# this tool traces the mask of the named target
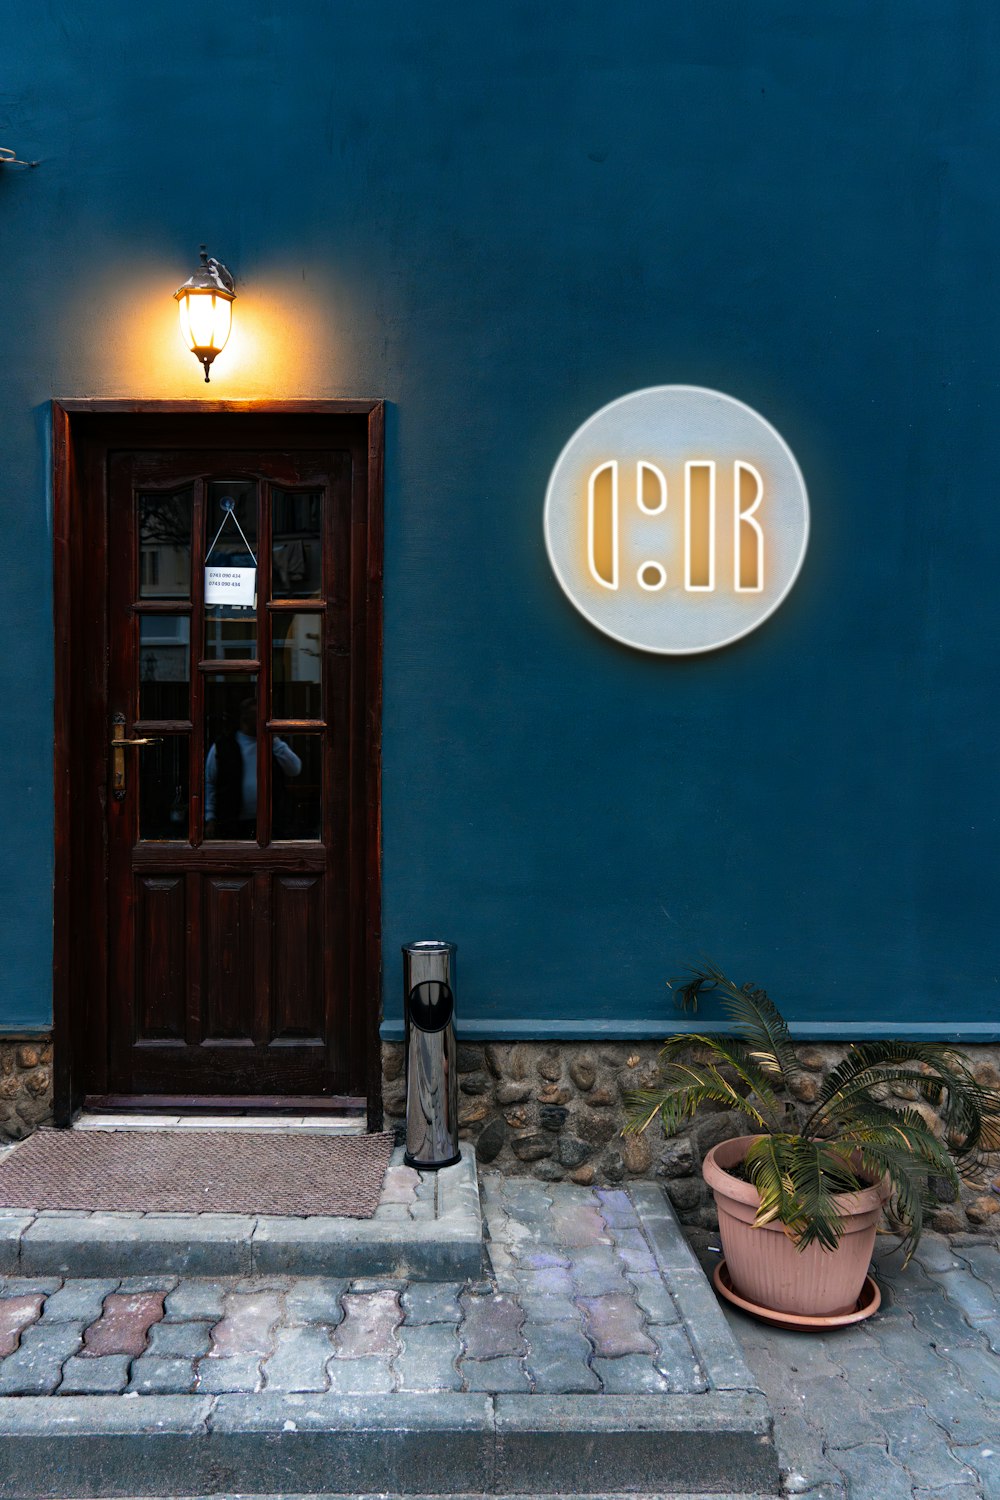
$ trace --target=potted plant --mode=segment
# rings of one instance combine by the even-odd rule
[[[796,1083],[804,1076],[784,1020],[765,991],[749,983],[739,987],[712,965],[697,968],[678,992],[680,1005],[695,1007],[705,991],[716,991],[732,1024],[733,1036],[679,1034],[666,1042],[659,1086],[630,1095],[627,1132],[643,1132],[659,1117],[666,1134],[672,1134],[706,1102],[742,1113],[758,1133],[722,1142],[706,1154],[702,1172],[715,1197],[726,1264],[733,1290],[758,1308],[799,1316],[840,1318],[855,1309],[865,1281],[883,1205],[902,1228],[907,1259],[920,1239],[925,1213],[933,1204],[928,1178],[977,1180],[985,1154],[1000,1150],[1000,1094],[977,1084],[963,1055],[937,1043],[882,1040],[853,1044],[820,1084],[813,1103],[795,1104]]]

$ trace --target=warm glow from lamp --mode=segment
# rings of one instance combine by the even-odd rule
[[[201,266],[174,294],[178,304],[182,334],[187,345],[204,366],[206,384],[209,380],[210,365],[229,339],[232,320],[232,304],[235,297],[235,282],[228,269],[216,260],[207,256],[206,247],[201,246]]]

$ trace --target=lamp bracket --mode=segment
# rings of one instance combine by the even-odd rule
[[[26,161],[19,159],[13,149],[4,147],[0,147],[0,166],[7,165],[22,167],[34,168],[41,164],[37,161]]]

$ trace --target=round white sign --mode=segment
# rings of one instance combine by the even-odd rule
[[[774,612],[790,591],[805,557],[810,512],[804,480],[793,454],[778,432],[749,406],[720,392],[693,386],[659,386],[633,392],[600,409],[577,430],[559,456],[548,485],[545,504],[545,541],[555,575],[574,606],[599,630],[636,649],[665,654],[690,654],[721,647],[749,633]]]

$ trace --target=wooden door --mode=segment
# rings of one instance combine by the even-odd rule
[[[106,833],[108,897],[106,1069],[100,1094],[204,1102],[225,1098],[269,1102],[364,1099],[369,1025],[359,988],[366,786],[363,763],[365,570],[364,561],[364,448],[351,440],[330,449],[155,448],[109,451],[107,458],[107,566]]]

